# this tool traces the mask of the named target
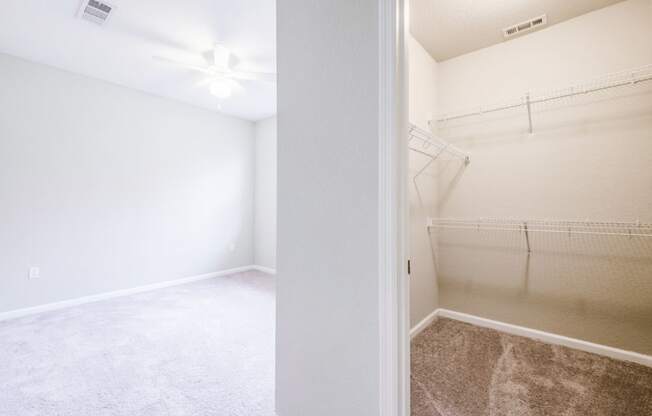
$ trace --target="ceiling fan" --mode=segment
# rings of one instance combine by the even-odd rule
[[[235,55],[223,44],[217,43],[209,53],[212,64],[205,66],[191,64],[174,60],[159,56],[153,56],[156,60],[206,74],[208,77],[198,85],[209,85],[210,93],[220,99],[225,99],[230,97],[236,88],[242,88],[240,81],[259,81],[276,82],[276,73],[245,71],[234,68],[234,61]]]

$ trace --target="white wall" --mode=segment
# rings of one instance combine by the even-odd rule
[[[410,244],[411,273],[410,278],[410,320],[412,327],[433,312],[438,306],[438,288],[435,264],[437,260],[430,236],[425,225],[428,217],[437,216],[437,191],[436,166],[432,166],[420,175],[416,181],[411,180],[428,162],[428,158],[415,152],[410,152],[409,170]],[[410,122],[426,130],[430,129],[428,122],[436,113],[437,89],[436,81],[437,63],[414,38],[408,37],[409,73],[409,114]]]
[[[250,123],[47,67],[0,54],[0,240],[0,311],[3,311],[247,265],[253,262],[253,197],[254,127]],[[28,280],[28,266],[40,266],[40,280]]]
[[[379,177],[378,90],[379,2],[374,0],[347,1],[297,0],[278,0],[277,5],[278,53],[278,205],[277,296],[277,413],[281,416],[379,415],[379,248],[378,225]]]
[[[272,269],[276,269],[276,237],[277,215],[277,120],[275,116],[256,123],[255,172],[254,247],[254,261],[256,265]]]
[[[490,217],[553,219],[652,222],[652,93],[640,90],[618,98],[607,92],[582,104],[534,111],[534,135],[527,135],[527,114],[523,111],[440,128],[440,133],[471,152],[471,163],[467,168],[449,167],[440,178],[439,207],[441,216],[467,218]],[[607,237],[531,236],[532,253],[528,258],[522,237],[513,234],[442,231],[437,234],[440,244],[439,257],[440,301],[443,307],[640,352],[652,353],[652,247],[647,240]],[[652,2],[648,0],[629,0],[516,39],[438,64],[439,110],[445,112],[521,96],[527,91],[558,88],[612,72],[652,63]]]

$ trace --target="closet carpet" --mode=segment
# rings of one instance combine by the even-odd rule
[[[259,272],[248,272],[102,301],[8,321],[0,322],[0,416],[274,416],[274,278]]]
[[[652,368],[645,367],[559,346],[555,346],[448,319],[439,319],[412,340],[411,372],[412,416],[635,416],[652,415]]]

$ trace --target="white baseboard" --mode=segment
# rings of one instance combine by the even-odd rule
[[[257,270],[268,274],[275,275],[276,275],[276,269],[271,268],[263,266],[257,265],[253,265],[252,268],[253,270]]]
[[[524,337],[555,345],[559,345],[612,358],[618,360],[632,362],[652,368],[652,356],[598,344],[524,327],[445,309],[440,309],[436,310],[413,328],[410,332],[411,338],[419,333],[433,321],[440,317],[452,319],[482,327],[494,329],[501,332]]]
[[[4,312],[0,313],[0,321],[16,318],[69,307],[108,299],[123,296],[184,284],[247,271],[254,270],[258,270],[257,266],[249,265],[200,275],[193,276],[141,286],[71,299],[62,301]]]
[[[437,319],[439,309],[436,309],[417,324],[410,330],[410,339],[414,338],[414,337],[420,333],[434,321]]]

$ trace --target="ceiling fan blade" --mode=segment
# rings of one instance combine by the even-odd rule
[[[209,85],[217,78],[213,77],[207,77],[203,79],[195,84],[196,87],[204,87]]]
[[[209,74],[214,74],[214,71],[210,68],[178,61],[177,61],[163,57],[157,56],[153,56],[153,59],[157,61],[172,65],[183,67],[187,69]]]
[[[247,71],[235,70],[228,75],[232,78],[243,80],[263,81],[270,82],[276,82],[276,74],[274,73]]]
[[[215,43],[213,50],[213,54],[214,66],[219,69],[224,71],[228,69],[230,65],[231,61],[231,56],[232,56],[231,52],[227,47],[219,43]]]

